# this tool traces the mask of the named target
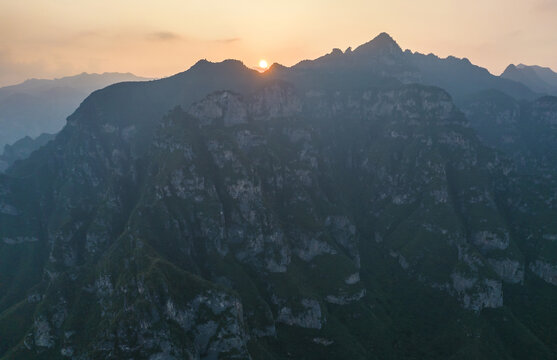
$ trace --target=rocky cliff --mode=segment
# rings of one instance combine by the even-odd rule
[[[420,85],[402,85],[399,80],[377,83],[332,77],[318,82],[321,65],[297,79],[285,69],[260,75],[231,60],[217,65],[202,61],[185,73],[154,82],[116,85],[91,95],[70,118],[57,138],[0,176],[0,357],[7,359],[34,358],[41,359],[253,359],[494,358],[555,358],[557,344],[551,335],[557,324],[552,304],[557,299],[554,218],[555,188],[550,178],[527,177],[516,159],[533,157],[528,153],[514,154],[494,142],[476,125],[487,106],[468,106],[463,113],[443,89]],[[551,129],[556,112],[546,97],[523,108]],[[511,103],[498,117],[505,124],[518,123],[520,104]],[[371,44],[357,51],[376,52]],[[380,56],[399,52],[394,46]],[[534,179],[544,186],[532,190]]]

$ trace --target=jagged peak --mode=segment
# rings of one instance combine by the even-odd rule
[[[521,63],[517,65],[514,67],[518,70],[526,70],[541,71],[555,73],[555,71],[551,68],[538,65],[527,65],[523,63]],[[512,65],[511,63],[507,69]]]
[[[503,73],[510,72],[508,71],[513,71],[520,68],[521,68],[519,64],[518,67],[513,64],[509,64],[506,68]]]
[[[211,64],[211,62],[204,58],[197,61],[191,68],[193,68],[208,65],[206,64]]]
[[[329,54],[334,55],[342,55],[343,53],[341,49],[337,48],[333,48],[332,52]]]
[[[263,72],[263,74],[268,73],[266,74],[270,74],[274,72],[287,70],[289,68],[279,63],[274,62],[276,63],[271,64],[267,70]]]
[[[208,67],[217,66],[227,66],[232,67],[247,68],[242,61],[234,59],[226,59],[222,61],[218,62],[213,62],[206,59],[202,59],[198,61],[188,70],[192,70],[203,69]]]
[[[517,65],[511,64],[506,67],[505,71],[510,70],[519,70],[538,69],[547,69],[552,70],[549,68],[545,68],[540,66],[534,65],[526,65],[522,63],[520,63]]]
[[[382,41],[396,43],[396,42],[389,34],[385,32],[381,32],[380,34],[375,37],[372,41]]]
[[[382,32],[370,41],[357,47],[354,52],[372,52],[386,53],[402,53],[402,50],[396,41],[386,32]]]

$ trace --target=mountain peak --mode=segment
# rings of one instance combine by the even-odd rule
[[[518,69],[516,68],[520,68],[520,64],[518,67],[517,66],[513,64],[509,64],[504,71],[503,74],[517,70]]]
[[[382,32],[370,41],[357,47],[353,52],[370,52],[394,54],[398,53],[402,53],[402,50],[395,40],[386,32]]]
[[[224,71],[241,71],[249,69],[239,60],[232,59],[228,59],[221,61],[217,62],[213,62],[206,59],[202,59],[198,61],[187,71],[198,72],[216,71],[218,69]]]
[[[387,33],[386,32],[382,32],[373,39],[372,41],[382,41],[396,43],[394,39]]]

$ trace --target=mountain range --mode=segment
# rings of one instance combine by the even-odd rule
[[[17,141],[11,145],[5,145],[3,153],[0,156],[0,172],[4,171],[16,161],[28,158],[30,154],[37,150],[44,145],[55,138],[54,134],[44,133],[34,139],[28,136],[27,136]]]
[[[338,51],[287,68],[278,64],[261,74],[232,59],[215,64],[202,59],[187,71],[156,81],[119,83],[94,92],[83,101],[54,139],[0,175],[0,359],[387,359],[554,359],[557,355],[557,314],[554,304],[557,299],[557,97],[542,95],[520,82],[493,75],[465,60],[403,51],[388,34],[383,34],[354,50]]]
[[[501,77],[523,83],[533,90],[539,93],[557,96],[557,73],[550,69],[551,68],[536,66],[529,66],[521,64],[515,66],[511,63],[501,75]]]
[[[93,90],[97,90],[118,82],[148,80],[129,73],[113,73],[93,74],[84,73],[77,75],[52,80],[38,79],[31,79],[19,84],[0,88],[0,143],[0,149],[7,145],[28,136],[34,138],[44,133],[57,133],[65,124],[65,120]]]
[[[463,97],[469,94],[488,89],[498,90],[516,98],[531,100],[540,96],[522,83],[493,75],[483,68],[472,64],[467,58],[461,59],[450,56],[444,59],[432,54],[426,55],[408,50],[403,51],[397,43],[386,33],[382,33],[371,41],[354,49],[348,48],[344,53],[339,49],[334,49],[331,53],[312,61],[303,61],[293,67],[294,73],[298,70],[305,74],[314,70],[334,72],[334,76],[346,76],[355,80],[361,74],[366,74],[366,80],[371,76],[377,79],[389,78],[404,83],[418,83],[437,86],[447,90],[457,102]]]

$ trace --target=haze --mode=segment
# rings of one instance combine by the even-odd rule
[[[128,0],[113,1],[99,0],[36,0],[16,1],[0,0],[0,86],[14,84],[29,78],[52,78],[83,72],[129,72],[148,77],[163,77],[186,69],[201,58],[217,61],[229,58],[241,59],[247,66],[256,67],[260,59],[291,65],[305,58],[314,58],[336,47],[358,46],[385,30],[405,49],[446,56],[468,57],[473,63],[486,67],[497,75],[510,63],[536,64],[557,69],[557,56],[551,51],[557,47],[557,0],[510,1],[506,0],[472,1],[424,0],[393,0],[388,3],[366,0],[255,1],[173,0],[158,1]]]

